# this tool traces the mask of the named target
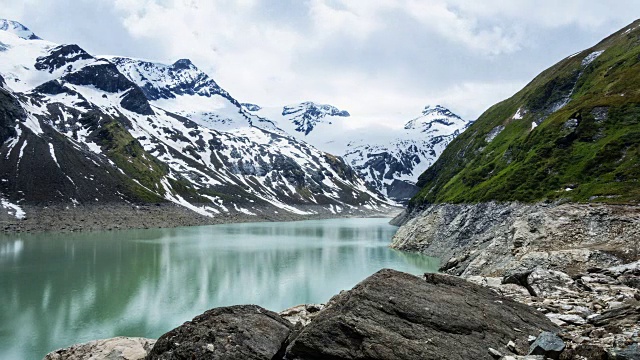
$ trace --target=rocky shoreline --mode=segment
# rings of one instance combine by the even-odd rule
[[[640,342],[640,240],[640,206],[594,204],[531,204],[490,202],[477,204],[446,204],[432,205],[401,214],[391,222],[401,226],[394,237],[392,247],[401,250],[419,252],[442,259],[441,272],[455,275],[491,289],[507,297],[535,308],[561,328],[560,336],[568,346],[562,356],[567,359],[635,359],[640,357],[637,347],[628,354],[616,355],[619,350]]]
[[[305,206],[302,210],[316,213],[312,215],[298,215],[279,209],[269,208],[262,211],[255,211],[256,215],[250,215],[242,212],[232,211],[213,217],[206,217],[181,206],[170,204],[133,205],[116,203],[100,205],[56,205],[39,207],[35,206],[21,206],[27,215],[22,219],[18,219],[4,211],[0,211],[0,233],[22,233],[55,231],[61,232],[101,231],[131,229],[164,228],[211,225],[227,223],[278,221],[292,221],[352,217],[392,217],[397,215],[402,209],[394,207],[380,208],[376,210],[364,208],[351,209],[342,213],[332,213],[319,206]]]
[[[253,305],[241,305],[211,309],[161,336],[158,340],[122,337],[90,342],[55,351],[47,355],[43,360],[93,360],[262,359],[267,360],[354,359],[500,359],[504,360],[585,359],[622,360],[638,358],[640,307],[638,290],[614,282],[622,277],[640,280],[640,261],[632,264],[606,269],[597,269],[575,280],[558,271],[538,270],[529,274],[513,274],[504,278],[470,277],[467,281],[457,276],[438,274],[425,274],[422,278],[388,269],[381,270],[354,287],[335,296],[325,305],[301,305],[278,313]],[[602,302],[602,297],[617,294],[615,301]]]
[[[95,342],[55,351],[46,356],[44,360],[108,359],[112,360],[171,359],[282,359],[295,360],[318,359],[493,359],[496,353],[508,354],[536,352],[544,355],[550,351],[544,343],[528,343],[530,337],[543,339],[558,331],[558,327],[541,313],[530,307],[508,299],[488,288],[477,285],[454,276],[431,274],[420,277],[384,268],[354,287],[335,296],[325,306],[305,305],[287,310],[279,314],[254,305],[242,305],[211,309],[161,336],[149,351],[147,345],[152,341],[125,339],[135,347],[135,356],[124,355],[126,346],[119,347],[107,340],[100,342],[111,346],[96,350]],[[88,350],[82,358],[81,348]]]
[[[640,359],[640,350],[637,346],[640,340],[640,261],[634,263],[606,268],[591,268],[586,272],[572,277],[563,272],[539,268],[522,273],[512,273],[502,277],[468,276],[467,280],[489,288],[506,297],[535,308],[560,328],[559,336],[567,344],[562,359]]]
[[[534,204],[489,202],[476,204],[438,204],[402,213],[391,222],[401,226],[393,239],[392,247],[401,251],[419,252],[440,258],[447,272],[465,277],[472,276],[502,276],[506,273],[530,270],[537,267],[561,271],[573,276],[595,267],[604,268],[640,260],[640,206],[571,203],[561,204],[538,203]]]

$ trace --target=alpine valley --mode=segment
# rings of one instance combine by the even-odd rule
[[[245,219],[284,219],[386,210],[393,203],[370,186],[341,158],[322,151],[289,135],[270,121],[249,112],[234,98],[188,60],[183,59],[167,65],[127,58],[93,56],[76,45],[59,45],[41,39],[19,23],[2,19],[0,24],[0,183],[3,229],[20,230],[30,220],[42,224],[46,217],[58,216],[50,222],[65,230],[65,218],[86,217],[88,205],[98,218],[117,212],[142,220],[153,212],[162,215],[156,222],[183,225]],[[152,219],[132,226],[155,226]],[[88,228],[101,228],[99,221],[91,220]]]
[[[332,124],[349,120],[350,112],[331,106],[309,102],[272,109],[240,102],[187,59],[165,64],[118,56],[93,56],[77,45],[59,45],[42,39],[20,23],[8,20],[0,20],[1,121],[0,126],[0,196],[2,200],[4,230],[21,230],[31,222],[43,225],[52,215],[51,225],[59,223],[61,217],[69,220],[62,228],[86,221],[89,229],[110,226],[94,220],[117,214],[142,221],[136,224],[122,224],[128,227],[148,227],[169,223],[184,225],[264,219],[290,219],[387,211],[399,202],[405,202],[419,190],[415,185],[418,175],[434,162],[447,144],[470,124],[443,107],[426,107],[420,116],[407,122],[402,130],[374,139],[362,134],[339,139]],[[94,215],[91,219],[84,210],[89,206]]]

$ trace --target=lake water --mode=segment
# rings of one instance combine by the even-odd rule
[[[341,290],[348,289],[379,269],[391,268],[415,274],[438,270],[438,259],[403,253],[387,248],[397,227],[388,225],[389,219],[333,219],[296,222],[233,224],[199,227],[71,234],[0,235],[0,360],[41,359],[47,352],[76,343],[117,336],[135,336],[155,338],[210,308],[235,304],[258,304],[275,312],[298,304],[325,302]]]

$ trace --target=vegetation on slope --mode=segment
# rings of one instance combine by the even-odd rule
[[[640,19],[591,48],[566,58],[542,73],[514,96],[490,108],[468,129],[450,144],[435,164],[420,176],[418,184],[422,189],[411,201],[411,207],[422,203],[504,201],[551,201],[563,198],[578,202],[594,201],[618,203],[637,203],[640,199],[640,59]]]

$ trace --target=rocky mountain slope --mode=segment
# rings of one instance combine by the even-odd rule
[[[400,202],[405,202],[417,193],[419,188],[415,185],[419,175],[435,162],[449,143],[472,123],[462,119],[444,107],[436,104],[435,108],[427,105],[420,116],[405,123],[404,129],[395,134],[390,133],[388,138],[373,142],[365,138],[348,142],[344,156],[345,160],[371,184],[377,189],[388,197]]]
[[[573,201],[591,201],[621,203],[637,203],[640,199],[640,188],[637,183],[640,172],[640,86],[640,21],[636,21],[590,48],[570,56],[543,72],[512,97],[491,107],[466,131],[449,145],[437,162],[420,177],[418,184],[423,190],[412,200],[413,207],[424,203],[502,201],[531,201],[566,199]]]
[[[250,114],[230,95],[186,59],[167,65],[123,58],[95,57],[76,45],[59,45],[40,39],[15,22],[3,21],[0,26],[11,31],[0,31],[0,196],[5,212],[17,218],[25,217],[25,207],[58,206],[62,207],[120,204],[172,203],[189,209],[203,217],[212,218],[233,214],[259,217],[266,214],[312,215],[354,211],[361,208],[374,209],[386,205],[386,199],[371,190],[341,158],[330,155],[288,135],[269,121]]]
[[[426,106],[420,116],[406,122],[401,130],[385,129],[381,135],[371,128],[366,131],[359,129],[351,130],[344,126],[350,120],[348,112],[329,105],[322,105],[311,102],[295,105],[290,105],[283,108],[263,108],[249,103],[246,109],[257,115],[272,119],[277,126],[292,134],[299,139],[310,143],[320,149],[342,154],[345,160],[366,180],[369,185],[388,197],[399,202],[405,202],[418,192],[419,188],[415,186],[418,176],[434,162],[447,145],[452,140],[468,127],[471,122],[462,119],[447,109],[439,105],[433,107]]]

